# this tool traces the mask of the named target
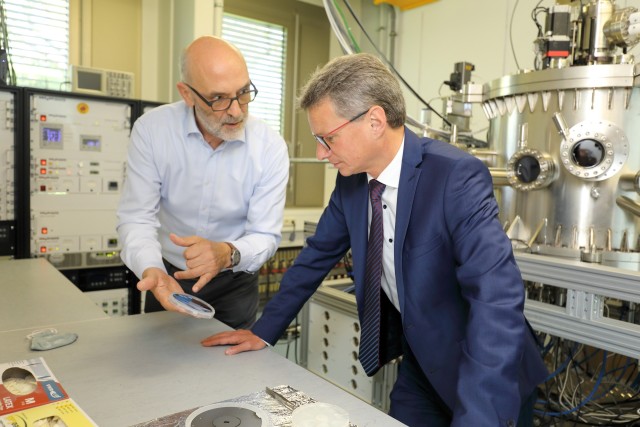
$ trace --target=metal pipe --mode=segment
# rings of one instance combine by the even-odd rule
[[[541,221],[533,234],[527,243],[528,247],[532,247],[536,240],[542,229],[548,225],[547,219],[546,218]]]
[[[503,168],[489,168],[490,173],[493,181],[493,186],[509,186],[509,182],[507,178],[507,171]]]
[[[457,144],[458,140],[458,131],[457,126],[454,122],[451,126],[451,131],[449,143],[453,145]]]
[[[331,1],[332,0],[323,0],[323,5],[328,18],[329,22],[334,34],[338,40],[340,45],[342,49],[345,54],[352,54],[356,52],[356,47],[351,44],[348,40],[349,39],[347,31],[344,27],[340,22],[339,13],[335,9]]]
[[[616,204],[625,211],[634,215],[640,217],[640,204],[639,204],[628,197],[624,196],[618,196],[616,199]]]
[[[498,156],[501,155],[497,151],[485,149],[467,149],[467,153],[468,152],[475,157],[481,160],[487,167],[492,168],[496,165]],[[495,169],[498,170],[500,169]]]
[[[552,119],[558,131],[563,137],[566,141],[568,138],[569,134],[569,130],[565,120],[561,113],[557,112],[553,114]]]
[[[630,174],[621,174],[618,184],[620,190],[625,191],[634,191],[640,195],[640,171],[634,175]]]
[[[389,61],[391,64],[395,64],[395,38],[397,37],[396,24],[397,19],[396,18],[396,11],[394,5],[388,4],[388,8],[391,14],[390,21],[390,31],[388,36],[389,38]]]

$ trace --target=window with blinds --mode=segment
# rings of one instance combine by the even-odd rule
[[[0,4],[4,3],[8,43],[8,51],[15,73],[17,86],[23,86],[59,90],[66,88],[69,59],[69,0],[2,0]]]
[[[222,37],[235,45],[243,54],[247,63],[251,79],[258,90],[257,98],[250,105],[251,114],[259,117],[266,121],[273,129],[282,134],[284,111],[283,101],[284,97],[286,38],[286,31],[285,27],[266,22],[251,19],[226,13],[223,16]]]

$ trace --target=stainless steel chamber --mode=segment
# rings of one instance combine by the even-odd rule
[[[638,42],[636,24],[639,20],[636,8],[617,9],[614,1],[591,1],[585,5],[575,2],[548,8],[545,28],[535,42],[537,69],[499,78],[484,85],[482,106],[489,120],[488,146],[495,155],[490,166],[495,179],[501,218],[509,235],[514,241],[536,253],[572,258],[638,270],[640,266],[640,68],[626,51]]]

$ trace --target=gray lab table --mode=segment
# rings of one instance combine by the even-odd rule
[[[2,327],[0,331],[0,363],[43,357],[68,394],[102,427],[118,427],[129,426],[186,410],[262,391],[267,387],[288,385],[319,401],[336,404],[348,411],[351,422],[359,427],[372,426],[394,427],[403,425],[380,411],[269,349],[230,356],[224,355],[224,347],[205,348],[200,345],[200,339],[230,328],[216,320],[197,319],[171,312],[164,312],[109,318],[86,296],[44,260],[0,260]],[[30,351],[27,336],[32,330],[54,325],[61,332],[76,332],[80,338],[71,345],[43,352]]]
[[[6,331],[25,328],[40,328],[58,324],[94,319],[104,319],[108,317],[103,311],[45,259],[5,260],[0,261],[0,331]]]

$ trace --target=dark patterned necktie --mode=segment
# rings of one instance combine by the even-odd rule
[[[385,188],[384,184],[372,179],[369,183],[369,188],[372,210],[371,222],[369,234],[365,272],[365,278],[364,303],[361,326],[360,350],[359,359],[367,375],[371,376],[378,370],[380,363],[380,353],[379,349],[380,341],[380,301],[382,266],[383,232],[383,221],[381,195]]]

